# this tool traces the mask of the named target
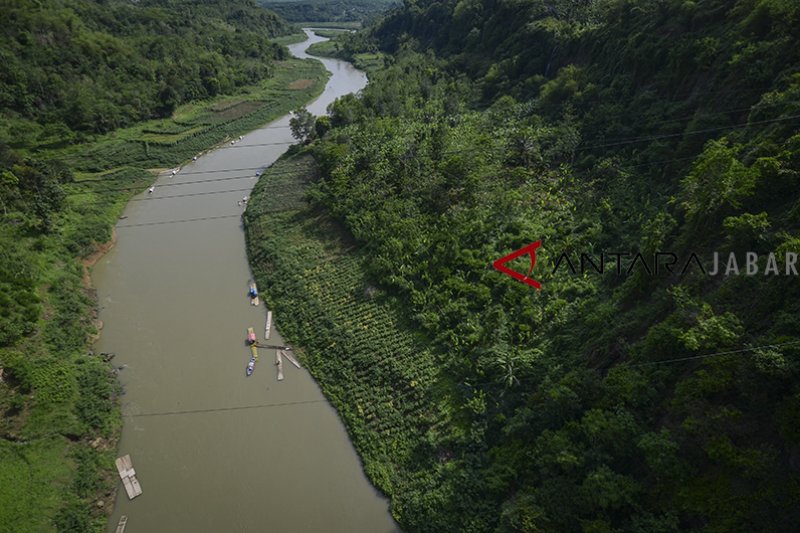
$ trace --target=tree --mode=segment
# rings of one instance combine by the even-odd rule
[[[330,117],[326,116],[322,116],[317,118],[315,125],[315,133],[317,138],[322,138],[331,128],[331,121]]]
[[[314,128],[316,117],[312,114],[303,106],[297,110],[292,112],[293,117],[290,120],[290,125],[292,136],[302,143],[306,143],[312,139],[315,132]]]

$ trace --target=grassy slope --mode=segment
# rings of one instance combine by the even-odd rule
[[[413,335],[403,321],[403,310],[390,298],[370,285],[361,264],[368,258],[352,244],[348,234],[335,224],[327,214],[308,204],[303,198],[314,169],[311,156],[302,154],[283,158],[262,175],[254,190],[245,215],[245,224],[250,262],[268,305],[275,310],[278,325],[286,339],[299,346],[305,363],[339,412],[362,459],[366,473],[377,487],[393,497],[393,513],[397,518],[403,515],[403,498],[430,485],[438,465],[419,463],[420,449],[426,447],[426,432],[435,432],[435,420],[447,419],[443,414],[433,412],[434,403],[426,397],[437,372],[434,357],[423,340]]]
[[[182,106],[168,119],[149,121],[96,138],[89,146],[77,145],[54,151],[52,155],[63,160],[76,169],[87,172],[107,172],[110,167],[139,165],[144,168],[172,166],[190,158],[198,152],[223,141],[228,137],[253,129],[297,107],[322,91],[326,77],[322,66],[314,62],[291,59],[280,63],[274,76],[240,94]],[[289,89],[289,83],[299,79],[311,79],[316,82],[306,90]]]
[[[360,29],[363,25],[357,21],[343,21],[339,22],[321,21],[302,21],[300,22],[295,22],[294,24],[301,27],[329,28],[348,29]]]
[[[286,46],[304,41],[306,37],[305,33],[295,33],[271,39],[272,41],[282,45]]]
[[[17,532],[31,532],[44,531],[48,529],[50,519],[60,508],[61,503],[57,488],[68,486],[74,466],[66,454],[68,448],[56,439],[35,441],[27,445],[22,445],[0,440],[0,487],[13,487],[14,491],[4,490],[0,491],[0,522],[6,532],[8,527]]]
[[[309,54],[322,57],[338,58],[348,61],[352,61],[355,67],[369,73],[384,67],[384,54],[380,53],[354,53],[352,58],[349,57],[340,50],[334,40],[329,40],[311,45],[308,50]],[[326,36],[323,32],[317,32],[319,35]]]
[[[76,170],[76,183],[66,185],[69,207],[57,222],[57,231],[51,236],[37,237],[32,267],[37,270],[43,283],[38,292],[45,311],[35,334],[14,348],[0,349],[0,366],[6,369],[6,381],[0,388],[0,478],[0,531],[40,532],[55,529],[76,531],[103,530],[112,501],[111,494],[118,481],[113,474],[114,443],[121,425],[118,406],[114,403],[116,381],[110,367],[97,358],[82,356],[97,328],[93,322],[93,291],[83,285],[83,269],[75,257],[85,257],[110,238],[113,224],[129,198],[155,178],[148,168],[174,166],[231,136],[242,134],[284,114],[321,93],[328,75],[318,61],[290,60],[279,64],[274,77],[236,96],[182,106],[171,119],[151,121],[105,135],[83,145],[39,151],[38,156],[62,159]],[[303,90],[288,89],[289,82],[311,78],[315,83]]]
[[[345,29],[337,28],[332,28],[328,29],[319,29],[315,30],[316,34],[322,37],[333,38],[345,32],[350,31]]]

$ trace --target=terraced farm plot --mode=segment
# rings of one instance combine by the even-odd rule
[[[215,100],[190,103],[179,107],[170,118],[149,121],[95,138],[91,143],[75,145],[52,151],[52,157],[62,160],[72,168],[85,173],[97,173],[125,165],[146,168],[165,168],[180,164],[199,152],[235,136],[257,128],[305,103],[322,92],[329,74],[319,61],[292,59],[276,63],[275,76],[248,88],[238,95],[220,97]],[[301,81],[303,86],[289,87]]]
[[[313,80],[307,79],[300,79],[294,81],[290,83],[288,87],[293,90],[300,90],[305,89],[309,87],[313,84]]]
[[[437,416],[430,392],[437,378],[437,367],[434,355],[403,321],[402,309],[365,278],[362,264],[366,259],[350,239],[325,212],[306,201],[303,195],[314,172],[312,158],[306,154],[281,159],[263,174],[253,192],[245,217],[248,251],[255,275],[269,306],[276,311],[277,325],[284,336],[299,347],[308,367],[343,418],[369,477],[380,489],[396,498],[394,504],[430,482],[437,465],[423,464],[418,448],[427,446],[425,435]]]
[[[226,120],[234,120],[254,112],[262,107],[263,103],[259,101],[242,101],[229,106],[224,107],[217,109],[212,109],[218,119],[225,121]]]

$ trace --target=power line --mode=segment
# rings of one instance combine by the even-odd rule
[[[130,199],[130,201],[147,201],[168,199],[198,196],[202,196],[222,194],[238,192],[247,192],[252,191],[252,188],[244,188],[240,189],[234,189],[219,191],[213,191],[183,194],[164,196],[150,196]],[[271,194],[270,197],[273,198],[295,194],[294,190],[286,193],[280,192]]]
[[[270,165],[264,165],[256,167],[246,167],[231,169],[219,169],[203,171],[184,171],[180,170],[176,175],[177,176],[203,174],[207,174],[225,172],[246,171],[264,169],[269,168]]]
[[[233,218],[239,218],[243,214],[239,213],[240,214],[225,215],[205,217],[167,221],[141,223],[118,225],[115,227],[118,229],[125,228],[160,225],[180,223],[200,221]]]
[[[257,177],[249,174],[238,176],[232,176],[221,178],[214,178],[206,180],[201,180],[171,183],[164,183],[158,184],[157,188],[180,186],[214,182],[227,181],[237,179],[253,179]],[[68,192],[66,196],[74,196],[107,192],[118,192],[144,190],[147,187],[143,185],[126,187],[94,189],[83,191]],[[293,173],[295,168],[305,168],[306,164],[296,164],[292,165],[287,165],[280,171],[276,170],[269,173],[270,176],[276,176],[289,175]],[[78,185],[83,182],[74,182]],[[91,180],[95,182],[101,180]]]
[[[721,352],[693,356],[689,356],[677,358],[658,361],[654,361],[625,365],[632,367],[637,367],[671,363],[699,359],[735,354],[744,353],[767,348],[773,348],[796,344],[800,343],[800,340],[796,340],[777,344],[757,346]]]
[[[307,400],[303,401],[298,401],[240,406],[215,408],[184,410],[169,411],[146,413],[122,415],[123,417],[130,418],[145,417],[166,416],[190,414],[244,410],[263,408],[273,408],[297,405],[324,403],[329,403],[325,400]]]
[[[233,180],[246,179],[253,179],[257,177],[249,174],[240,176],[233,176],[222,178],[173,183],[163,183],[158,185],[157,188],[193,185],[201,183],[221,182]],[[67,196],[75,196],[108,192],[118,192],[143,190],[147,187],[142,186],[101,189],[97,189],[86,191],[78,191],[67,193]],[[277,177],[293,174],[296,171],[293,169],[307,166],[303,164],[295,164],[291,170],[285,166],[274,169],[270,169],[263,174],[266,178]],[[204,193],[198,193],[147,198],[134,198],[129,201],[140,201],[152,199],[173,198],[209,194],[243,191],[252,189],[233,189],[235,190],[215,191]],[[692,160],[697,156],[690,156],[688,157],[676,158],[647,162],[631,165],[626,165],[626,168],[665,164],[670,162]],[[245,169],[231,169],[230,171],[241,170]],[[224,172],[224,170],[220,170],[212,172]]]
[[[576,148],[575,151],[583,151],[600,148],[658,140],[711,132],[737,129],[756,125],[788,121],[789,120],[800,119],[800,115],[792,115],[792,116],[748,122],[740,124],[693,130],[670,134],[664,134],[648,136],[616,139],[611,142],[605,142]],[[272,165],[264,165],[257,167],[247,167],[235,169],[219,169],[207,171],[188,171],[180,174],[183,175],[200,174],[222,172],[231,172],[249,170],[267,169]],[[443,151],[442,154],[450,154],[470,152],[493,151],[500,151],[500,147],[484,147]],[[282,143],[259,143],[237,146],[241,147],[251,147],[281,145],[294,144],[292,141]],[[78,184],[97,181],[107,181],[100,179],[86,179],[74,183]],[[224,148],[237,148],[235,145]],[[234,178],[221,178],[219,179],[238,179]],[[255,176],[242,176],[246,178]],[[131,188],[122,190],[135,190]]]
[[[687,115],[677,118],[663,120],[651,117],[644,117],[645,119],[657,121],[659,126],[666,124],[678,123],[686,121],[690,121],[698,117],[698,112],[697,110],[691,115]],[[587,139],[582,142],[588,142],[594,140],[604,142],[610,142],[623,141],[636,137],[620,138],[613,138],[607,139],[602,136],[596,136],[592,139]],[[727,114],[745,111],[752,111],[754,106],[750,106],[748,107],[728,109],[718,112]]]
[[[253,188],[244,188],[242,189],[234,189],[219,191],[214,191],[163,196],[149,196],[137,198],[131,198],[128,202],[138,202],[158,200],[179,198],[199,196],[211,196],[221,194],[225,194],[237,192],[251,192]],[[297,191],[283,191],[279,184],[271,188],[278,191],[270,192],[269,199],[282,199],[296,195]],[[88,206],[106,204],[101,200],[96,201],[80,203],[79,206]],[[133,224],[120,226],[123,227],[135,226]],[[270,186],[268,186],[266,191],[270,191]]]
[[[252,179],[255,177],[248,174],[248,175],[219,178],[204,180],[159,184],[157,188],[190,185],[199,183],[203,183],[227,181],[238,179]],[[67,193],[68,196],[73,196],[106,192],[118,192],[134,190],[142,190],[147,187],[144,185],[135,187],[111,188],[99,189],[95,189],[84,191],[78,191]]]
[[[696,130],[692,130],[673,134],[666,134],[646,137],[623,139],[615,142],[575,148],[575,152],[607,147],[679,137],[688,135],[736,129],[755,125],[782,122],[796,119],[800,119],[800,115],[750,122],[741,124]],[[111,189],[106,189],[68,193],[70,196],[95,193],[140,190],[145,187],[142,186]],[[257,177],[247,175],[179,183],[158,185],[160,186],[173,186],[224,180],[252,178]],[[500,147],[481,147],[447,151],[441,153],[449,154],[469,152],[494,151],[504,150]],[[630,166],[633,167],[646,166],[681,160],[694,159],[694,157],[677,158],[655,162],[643,163]],[[269,176],[278,176],[292,173],[294,171],[285,170],[280,172],[271,172]],[[263,146],[279,144],[293,144],[291,143],[265,143],[248,145],[246,146]],[[238,169],[207,171],[205,172],[230,172]],[[269,167],[252,167],[240,170],[251,170],[255,168],[270,168]],[[298,168],[306,165],[294,165]],[[206,173],[199,171],[195,173]]]
[[[231,169],[219,169],[204,171],[180,171],[176,174],[171,177],[189,175],[218,173],[225,172],[232,172],[265,169],[269,167],[269,164],[257,167],[247,167]],[[88,178],[86,179],[78,180],[71,183],[77,184],[97,182],[105,182],[109,181],[109,178]],[[158,174],[160,176],[166,174],[167,171],[163,171]],[[166,177],[170,177],[168,173]]]
[[[179,223],[220,219],[239,217],[243,214],[240,214],[203,217],[187,219],[182,219],[170,221],[164,221],[144,223],[123,224],[115,226],[117,228],[125,228],[146,226],[161,225]],[[160,197],[150,197],[133,199],[130,201],[146,201],[186,197],[206,195],[211,195],[236,192],[248,192],[252,189],[233,189],[235,190],[216,191],[197,193],[192,193],[180,195],[175,195]],[[271,196],[274,198],[284,198],[287,196],[291,196],[295,193],[290,192],[285,194],[278,194]]]
[[[184,194],[139,198],[133,198],[128,201],[144,201],[186,197],[252,191],[253,187],[247,188]],[[198,183],[217,182],[238,179],[254,179],[255,176],[246,175],[189,182],[171,183],[160,184],[157,188],[176,186],[190,185]],[[662,165],[671,162],[693,160],[698,156],[690,156],[688,157],[674,158],[628,165],[621,167],[612,161],[617,168],[632,168],[656,165]],[[107,192],[139,191],[144,189],[144,186],[132,187],[112,189],[106,189],[68,193],[67,196],[74,196]],[[281,171],[275,170],[263,174],[269,178],[293,174],[295,170],[285,170]],[[96,202],[84,203],[80,205],[97,205],[104,203],[101,199]],[[303,167],[306,165],[294,165],[297,167]],[[267,187],[272,186],[269,183]]]
[[[624,139],[609,143],[592,145],[581,148],[576,148],[576,151],[583,151],[598,148],[645,142],[696,134],[733,129],[743,128],[755,125],[787,121],[789,120],[800,119],[800,115],[793,115],[787,117],[755,121],[733,125],[686,131],[680,133],[656,135],[654,136]]]
[[[192,193],[174,195],[166,196],[151,196],[140,198],[134,198],[129,201],[141,201],[160,200],[167,199],[188,197],[197,196],[212,195],[229,193],[238,192],[246,192],[251,190],[251,188],[245,188],[243,189],[235,189],[219,191],[215,191]]]
[[[272,146],[280,146],[296,144],[296,141],[288,141],[284,142],[262,143],[256,143],[243,145],[233,144],[235,145],[222,146],[215,149],[216,150],[232,149],[243,148],[255,147]]]
[[[669,134],[624,139],[616,139],[608,143],[591,145],[576,149],[576,151],[582,151],[606,147],[678,137],[684,135],[706,133],[728,129],[735,129],[747,126],[789,120],[800,118],[800,115],[781,118],[750,122],[731,126],[726,126]],[[294,144],[294,142],[278,142],[274,143],[258,143],[238,145],[225,145],[209,149],[209,151],[220,149],[288,145]],[[264,165],[257,167],[247,167],[236,169],[224,169],[204,171],[189,171],[180,173],[184,175],[264,169],[272,165]],[[661,121],[661,123],[669,123],[676,122],[686,119],[696,118],[696,113],[688,116]],[[745,111],[754,107],[758,103],[754,103],[753,106],[723,110],[719,113]],[[476,148],[442,152],[446,154],[485,150],[487,146],[480,149]],[[268,126],[255,130],[273,129],[286,129],[292,126]],[[92,181],[107,181],[103,179],[84,179],[77,183],[86,183]],[[720,88],[719,92],[729,92],[726,88]],[[709,94],[718,91],[710,91]],[[708,94],[700,92],[696,94]],[[733,91],[737,93],[741,91]]]
[[[240,189],[232,189],[220,191],[214,191],[163,196],[149,196],[129,199],[128,202],[141,202],[170,199],[190,197],[201,196],[212,196],[222,194],[228,194],[238,192],[251,192],[253,188],[244,188]],[[280,187],[274,187],[273,190],[267,189],[270,193],[268,198],[272,199],[279,199],[297,195],[297,191],[285,191]],[[89,206],[106,204],[102,201],[78,203],[78,206]]]

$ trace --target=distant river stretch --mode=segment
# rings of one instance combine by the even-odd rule
[[[124,427],[118,455],[130,454],[144,494],[130,502],[121,486],[107,531],[113,532],[121,515],[128,515],[127,533],[190,532],[348,532],[386,533],[398,530],[388,511],[388,502],[370,486],[340,420],[305,369],[299,370],[284,361],[285,381],[277,382],[274,349],[262,349],[252,377],[244,377],[250,351],[244,344],[247,328],[253,326],[261,343],[284,344],[275,328],[269,341],[263,341],[266,308],[250,306],[246,293],[250,276],[238,203],[255,184],[255,170],[276,160],[292,140],[286,116],[248,134],[234,146],[224,146],[183,167],[176,176],[158,178],[153,194],[144,194],[129,204],[117,228],[118,245],[95,266],[93,277],[105,326],[96,350],[117,353],[113,363],[122,369]],[[336,97],[363,89],[367,76],[341,60],[321,59],[332,74],[323,94],[307,108],[319,116]],[[309,40],[289,47],[294,55],[305,58],[308,45],[325,40],[306,30]]]

